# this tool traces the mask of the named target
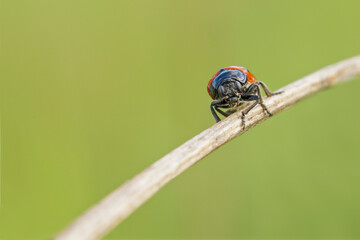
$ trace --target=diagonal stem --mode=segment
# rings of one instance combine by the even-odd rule
[[[99,239],[120,223],[172,179],[180,174],[197,162],[227,142],[238,136],[268,118],[269,116],[264,113],[260,105],[256,105],[246,116],[246,126],[243,130],[241,122],[241,112],[237,112],[202,132],[169,153],[133,178],[111,193],[78,218],[54,238],[58,240],[66,240]],[[277,91],[284,91],[280,94],[264,99],[264,103],[270,111],[274,115],[293,105],[297,102],[319,91],[350,79],[360,75],[360,56],[356,56],[321,69],[290,84]]]

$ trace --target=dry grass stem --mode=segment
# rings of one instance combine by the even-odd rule
[[[107,233],[126,218],[160,189],[164,185],[213,151],[234,138],[268,118],[259,105],[258,105],[246,115],[246,127],[242,130],[241,117],[241,113],[237,112],[225,119],[202,132],[154,163],[142,172],[111,193],[79,217],[65,229],[54,238],[58,240],[82,240],[99,239]],[[264,103],[267,107],[274,115],[293,105],[297,102],[319,91],[360,75],[360,56],[357,56],[326,67],[318,71],[300,79],[280,89],[284,93],[268,98],[264,98]]]

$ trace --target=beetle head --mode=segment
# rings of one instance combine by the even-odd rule
[[[245,84],[247,80],[246,74],[241,71],[237,70],[228,70],[221,73],[220,72],[219,79],[221,79],[221,82],[218,87],[218,92],[219,98],[230,97],[228,98],[240,96],[244,88],[242,88]]]
[[[218,87],[218,90],[219,98],[229,97],[230,98],[239,96],[242,92],[242,86],[241,82],[236,79],[232,78],[228,78],[230,79],[224,79],[223,83]]]
[[[213,99],[220,99],[226,97],[237,97],[242,94],[243,85],[245,85],[247,81],[247,77],[245,73],[239,70],[237,70],[221,69],[218,75],[211,82],[208,86],[208,90],[210,95]]]

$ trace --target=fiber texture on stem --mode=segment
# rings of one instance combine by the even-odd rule
[[[169,153],[133,178],[111,193],[79,217],[65,229],[57,235],[54,239],[61,240],[82,240],[99,239],[125,219],[140,206],[167,183],[174,178],[219,147],[263,121],[269,117],[258,104],[245,116],[246,126],[244,130],[242,127],[241,116],[241,112],[237,112],[202,132]],[[276,91],[284,91],[280,94],[264,99],[264,103],[272,114],[274,115],[293,105],[297,102],[319,91],[350,79],[360,75],[360,55],[321,69],[290,84]]]

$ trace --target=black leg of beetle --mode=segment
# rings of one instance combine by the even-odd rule
[[[242,117],[241,115],[242,123],[242,128],[244,131],[245,127],[245,115],[242,111]]]
[[[262,98],[260,89],[259,84],[260,84],[261,86],[262,82],[257,82],[255,83],[249,87],[248,92],[252,92],[255,91],[255,95],[256,93],[259,98],[259,100],[258,102],[266,113],[270,116],[272,116],[272,114],[271,113],[263,103],[263,99]],[[265,86],[267,85],[264,85],[266,88],[265,92],[272,94],[270,90]]]
[[[272,116],[272,114],[271,113],[263,103],[263,99],[262,98],[260,89],[259,85],[256,85],[257,89],[257,91],[259,98],[259,102],[264,111],[270,116]],[[269,94],[272,94],[270,90],[267,88],[268,89],[264,91],[268,91],[267,90],[271,93]],[[261,86],[261,81],[260,84]],[[264,86],[266,86],[265,84]]]
[[[259,103],[259,96],[255,95],[243,95],[242,100],[245,101],[256,101],[251,105],[246,109],[247,110],[242,111],[242,117],[241,115],[242,123],[242,129],[245,129],[245,115],[253,108]]]
[[[267,109],[267,107],[262,103],[260,103],[260,104],[263,109],[270,117],[274,115]]]
[[[232,114],[238,110],[235,109],[230,109],[226,111],[226,113],[228,116]]]
[[[212,102],[210,106],[211,111],[217,123],[218,122],[221,120],[216,113],[216,112],[214,108],[216,106],[220,104],[221,102],[220,100],[216,100]]]
[[[225,112],[218,108],[229,108],[229,103],[223,102],[228,98],[224,98],[220,100],[216,100],[211,103],[210,108],[213,115],[217,123],[218,122],[222,120],[218,117],[216,111],[223,115],[223,116],[227,117],[232,113]]]
[[[245,101],[256,101],[251,105],[244,111],[242,112],[245,114],[246,114],[260,102],[261,97],[260,97],[257,95],[247,95],[246,97],[246,95],[241,98]]]
[[[210,106],[211,110],[212,113],[217,123],[218,122],[222,120],[218,117],[216,111],[223,115],[223,116],[227,117],[231,114],[229,114],[225,112],[218,108],[227,108],[230,106],[226,103],[225,103],[221,100],[216,100],[212,102]]]
[[[229,113],[222,111],[223,110],[219,109],[219,106],[214,106],[215,110],[221,114],[226,117],[227,117],[231,114],[227,114]]]
[[[279,94],[283,93],[281,92],[283,91],[277,92],[273,92],[275,93],[271,92],[271,91],[266,85],[266,84],[260,81],[259,81],[254,84],[258,85],[259,84],[263,89],[268,97]]]

